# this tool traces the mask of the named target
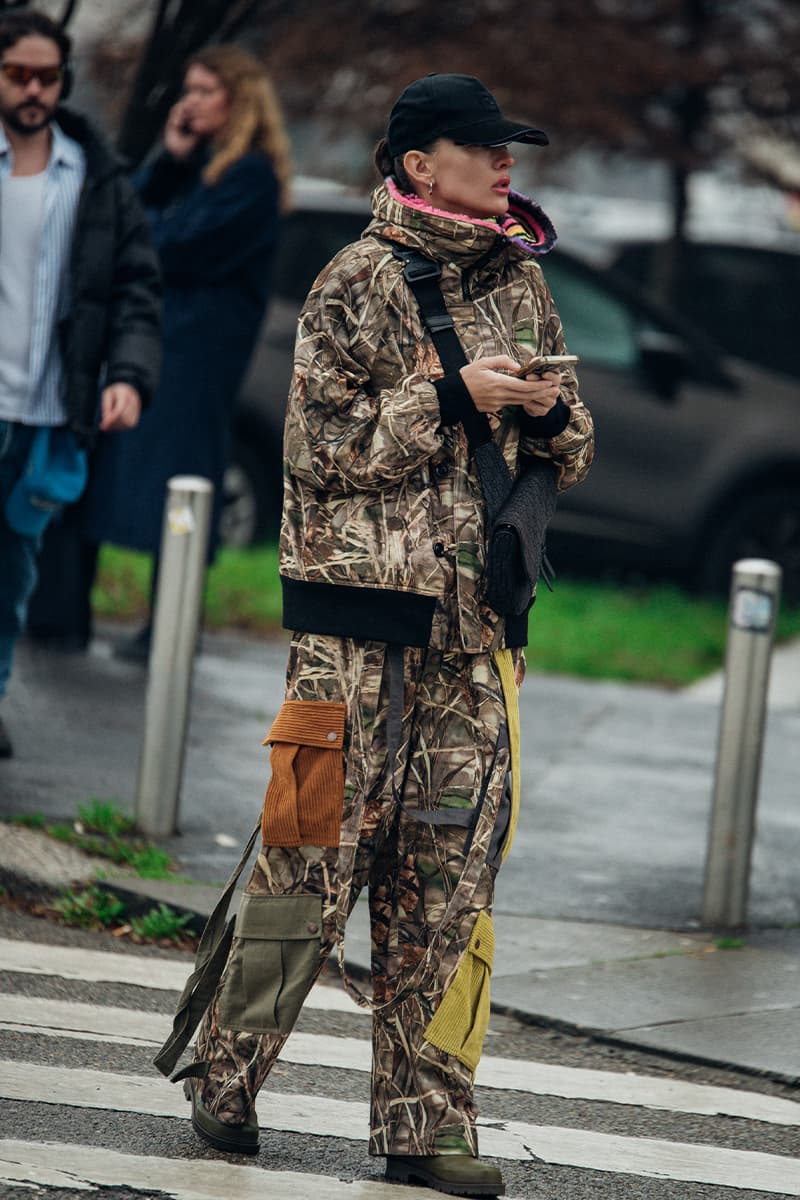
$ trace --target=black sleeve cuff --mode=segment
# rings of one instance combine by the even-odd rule
[[[485,416],[476,409],[460,372],[452,372],[438,380],[433,381],[439,402],[442,425],[451,425],[461,421],[471,446],[479,445],[491,439],[491,429]]]
[[[563,432],[570,420],[570,409],[561,396],[559,396],[554,406],[546,413],[535,418],[523,412],[521,429],[522,436],[540,439],[552,438]]]
[[[439,402],[442,424],[451,425],[461,421],[465,412],[474,407],[470,394],[459,372],[453,372],[440,379],[433,381]]]
[[[104,383],[104,387],[110,386],[116,383],[126,383],[137,391],[143,409],[148,408],[151,398],[151,394],[140,373],[133,367],[120,366],[119,368],[109,371]]]

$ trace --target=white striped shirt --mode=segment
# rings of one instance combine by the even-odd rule
[[[5,393],[0,385],[0,418],[32,425],[62,425],[67,420],[64,373],[58,338],[58,323],[69,311],[69,264],[79,199],[86,173],[85,155],[80,145],[66,136],[56,123],[51,123],[53,139],[46,175],[38,260],[29,264],[33,275],[32,308],[29,314],[18,311],[12,317],[9,304],[15,298],[5,297],[3,321],[29,322],[29,355],[26,387],[10,389]],[[0,124],[0,188],[13,171],[12,149]],[[14,233],[0,227],[0,257],[3,252],[3,241]]]

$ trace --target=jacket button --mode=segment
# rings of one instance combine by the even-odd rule
[[[338,737],[337,733],[334,731],[329,731],[326,736],[329,742],[335,742]]]
[[[319,931],[319,927],[317,923],[313,922],[309,922],[307,925],[307,931],[311,934],[315,934]]]
[[[443,542],[438,541],[433,544],[433,551],[435,556],[440,557],[444,556],[445,552],[445,547]]]
[[[476,950],[480,948],[481,942],[479,938],[474,942],[474,947]]]
[[[439,462],[435,464],[434,471],[435,476],[439,478],[445,478],[449,476],[450,472],[450,467],[448,463],[444,462]]]

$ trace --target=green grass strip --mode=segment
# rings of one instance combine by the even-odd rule
[[[527,657],[531,670],[590,678],[678,686],[686,685],[723,666],[727,631],[727,602],[697,597],[670,585],[632,586],[559,578],[552,594],[540,584],[539,597],[531,613]],[[204,624],[209,629],[229,628],[269,636],[280,630],[281,602],[276,546],[270,545],[241,550],[223,549],[207,576]],[[127,620],[141,620],[146,611],[149,588],[149,556],[104,546],[93,600],[98,615]],[[779,615],[777,640],[800,636],[800,609],[784,610]]]

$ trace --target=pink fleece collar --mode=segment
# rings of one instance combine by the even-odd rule
[[[541,209],[526,197],[512,190],[509,194],[509,211],[500,218],[479,218],[437,209],[415,193],[402,193],[390,175],[384,182],[391,197],[403,206],[436,218],[463,222],[501,234],[527,254],[540,255],[548,252],[556,243],[556,232],[550,221]]]

